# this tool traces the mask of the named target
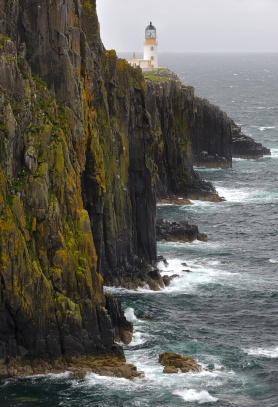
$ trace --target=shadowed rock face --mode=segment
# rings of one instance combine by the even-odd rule
[[[217,106],[211,104],[208,100],[196,97],[194,99],[194,135],[193,139],[194,157],[194,164],[198,166],[218,167],[227,168],[232,167],[232,153],[231,149],[232,133],[231,119]]]
[[[1,0],[0,79],[1,88],[0,103],[1,119],[0,216],[0,267],[1,273],[0,318],[0,358],[19,356],[52,357],[102,352],[114,348],[114,333],[102,289],[103,280],[98,271],[102,271],[100,258],[107,258],[117,266],[136,254],[148,258],[156,256],[156,248],[151,249],[137,243],[141,237],[136,227],[142,216],[132,208],[133,197],[128,186],[129,168],[129,134],[117,126],[124,114],[126,130],[131,119],[124,104],[134,88],[133,84],[121,95],[123,112],[113,124],[106,90],[110,85],[101,78],[106,75],[106,67],[114,69],[114,61],[103,53],[95,10],[95,2],[63,1],[16,1],[12,2]],[[144,167],[139,169],[141,178],[148,170]],[[141,196],[135,187],[134,195],[140,202]],[[115,242],[122,248],[119,255]],[[109,198],[109,194],[114,196],[113,202]],[[139,84],[138,94],[143,91]],[[120,234],[125,237],[121,243]],[[107,238],[104,245],[104,232]]]

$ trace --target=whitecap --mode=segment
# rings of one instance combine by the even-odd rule
[[[269,259],[269,262],[272,263],[278,263],[278,259]]]
[[[277,129],[275,127],[271,126],[261,126],[263,127],[259,127],[260,132],[261,131],[270,130]]]
[[[278,358],[278,345],[277,347],[267,348],[256,348],[246,349],[245,352],[252,356],[264,356],[270,358]]]
[[[181,397],[184,401],[191,402],[198,402],[198,404],[203,404],[209,402],[214,402],[218,401],[218,399],[210,395],[207,390],[201,390],[199,393],[197,390],[193,389],[187,389],[185,390],[177,390],[172,393],[175,395],[177,395]]]

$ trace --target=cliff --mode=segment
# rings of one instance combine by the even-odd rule
[[[0,269],[1,283],[0,306],[0,357],[3,364],[3,372],[9,372],[5,366],[14,357],[57,359],[62,356],[80,355],[111,351],[123,352],[114,344],[114,328],[106,308],[107,302],[103,292],[103,277],[99,274],[105,270],[128,271],[137,262],[151,261],[156,258],[156,251],[154,227],[155,207],[155,194],[147,194],[152,187],[152,175],[146,163],[148,156],[143,129],[147,122],[143,103],[144,83],[142,76],[117,59],[114,53],[104,52],[99,36],[99,30],[94,1],[73,1],[35,2],[30,0],[9,2],[1,0],[0,77],[1,151],[0,184]],[[116,303],[110,302],[108,311],[114,315],[118,308]],[[121,322],[121,316],[111,318]]]
[[[171,195],[173,201],[175,197],[216,201],[222,200],[217,194],[213,185],[200,179],[197,173],[193,170],[194,158],[195,132],[196,120],[194,111],[195,99],[193,87],[186,87],[174,76],[166,70],[161,70],[151,75],[147,73],[145,75],[147,86],[146,105],[150,118],[152,132],[153,146],[153,159],[157,168],[156,195],[159,200]]]
[[[133,287],[147,283],[154,290],[163,286],[163,281],[155,267],[157,258],[155,225],[157,197],[172,196],[219,200],[212,185],[201,180],[193,170],[195,135],[197,131],[194,91],[191,87],[184,88],[176,78],[144,79],[141,70],[130,67],[124,60],[118,59],[114,51],[105,51],[100,39],[95,0],[55,0],[51,1],[17,0],[0,0],[0,280],[0,374],[23,372],[15,368],[12,360],[19,358],[23,364],[35,359],[61,360],[60,365],[63,369],[72,357],[111,352],[119,355],[122,362],[122,349],[115,343],[115,339],[127,342],[131,339],[132,327],[125,319],[119,303],[103,293],[103,283]],[[204,119],[204,126],[197,127],[200,137],[208,125]],[[223,126],[218,121],[216,111],[215,126]],[[50,366],[41,368],[42,372],[49,371]]]

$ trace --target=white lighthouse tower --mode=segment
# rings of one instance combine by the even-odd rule
[[[147,71],[159,68],[158,67],[158,51],[157,49],[158,45],[156,32],[156,28],[152,25],[151,21],[150,24],[146,27],[145,32],[144,51],[144,55],[143,59],[137,59],[135,53],[133,53],[133,58],[126,58],[127,62],[134,67],[140,67],[143,71]]]
[[[157,68],[158,66],[158,55],[157,48],[158,44],[157,40],[156,29],[152,24],[152,22],[150,22],[150,24],[146,27],[145,31],[144,52],[144,60],[146,61],[150,61],[150,64],[152,68]]]

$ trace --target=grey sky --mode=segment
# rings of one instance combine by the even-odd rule
[[[118,52],[131,51],[141,51],[145,28],[151,20],[156,27],[159,41],[159,51],[190,52],[267,52],[278,52],[278,0],[153,0],[97,0],[97,7],[101,29],[101,36],[106,49],[114,49]]]

